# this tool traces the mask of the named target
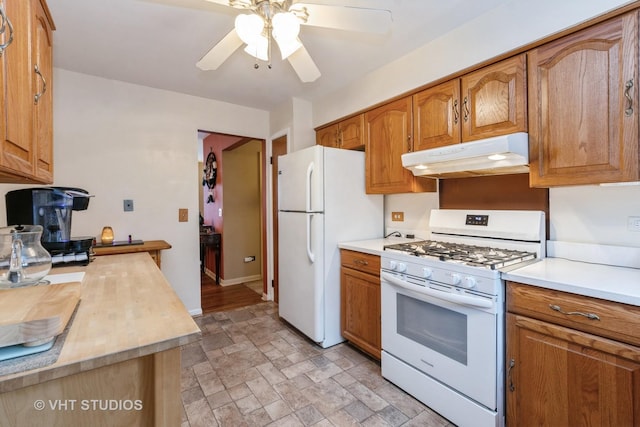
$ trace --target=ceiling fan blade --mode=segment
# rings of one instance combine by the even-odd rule
[[[225,37],[208,52],[197,62],[196,66],[203,70],[215,70],[232,54],[241,46],[244,44],[237,34],[235,29],[232,29]]]
[[[306,83],[315,81],[319,78],[321,74],[313,60],[304,46],[302,46],[287,58],[302,82]]]
[[[352,31],[380,34],[386,33],[390,30],[392,19],[391,10],[374,9],[354,7],[323,5],[307,3],[296,3],[289,9],[293,11],[299,10],[303,7],[307,9],[308,15],[307,22],[302,24],[313,26]]]

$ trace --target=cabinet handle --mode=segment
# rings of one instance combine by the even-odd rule
[[[458,100],[456,99],[453,104],[454,123],[455,124],[457,125],[458,123],[459,117],[458,104]]]
[[[411,135],[408,135],[407,138],[407,152],[412,152],[413,150],[412,148]]]
[[[469,118],[470,110],[469,111],[468,97],[465,97],[463,101],[464,111],[464,115],[463,117],[465,122],[467,122]]]
[[[0,6],[0,17],[1,23],[0,30],[0,34],[4,34],[8,26],[9,34],[8,40],[4,43],[0,45],[0,57],[5,49],[12,43],[13,39],[14,31],[11,22],[6,15],[4,8]]]
[[[354,264],[365,266],[367,266],[368,265],[368,261],[359,259],[355,259],[354,262]]]
[[[629,93],[634,84],[632,78],[631,80],[627,81],[625,85],[625,90],[624,95],[627,100],[627,107],[625,110],[625,115],[630,117],[633,113],[633,101]]]
[[[597,314],[591,313],[575,312],[577,311],[571,312],[566,312],[562,310],[560,306],[552,304],[548,306],[553,310],[565,315],[578,315],[586,317],[591,320],[600,320],[600,318]]]
[[[42,87],[42,91],[34,95],[34,102],[37,104],[42,95],[46,92],[47,85],[45,79],[41,73],[37,64],[36,64],[34,68],[35,73],[39,76],[42,81],[43,85]]]
[[[515,365],[515,361],[514,359],[510,359],[507,375],[509,382],[509,389],[511,392],[515,391],[515,386],[514,386],[512,377],[511,373],[512,369]]]

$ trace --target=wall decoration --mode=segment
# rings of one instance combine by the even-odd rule
[[[216,184],[217,174],[217,161],[215,153],[211,150],[207,156],[205,163],[203,181],[203,186],[208,187],[209,195],[206,202],[209,203],[214,203],[214,189]]]

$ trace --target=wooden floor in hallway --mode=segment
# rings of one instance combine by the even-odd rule
[[[204,314],[213,312],[226,311],[257,304],[262,302],[262,294],[257,292],[246,284],[241,284],[226,286],[217,285],[214,280],[205,274],[201,274],[201,305]]]

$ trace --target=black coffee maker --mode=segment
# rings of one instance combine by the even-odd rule
[[[39,187],[14,190],[6,193],[5,197],[6,207],[7,225],[41,225],[43,229],[41,240],[42,246],[51,254],[53,265],[62,264],[67,265],[71,263],[82,264],[88,263],[90,259],[93,238],[71,238],[71,225],[72,211],[86,210],[91,196],[83,189],[67,187]]]

